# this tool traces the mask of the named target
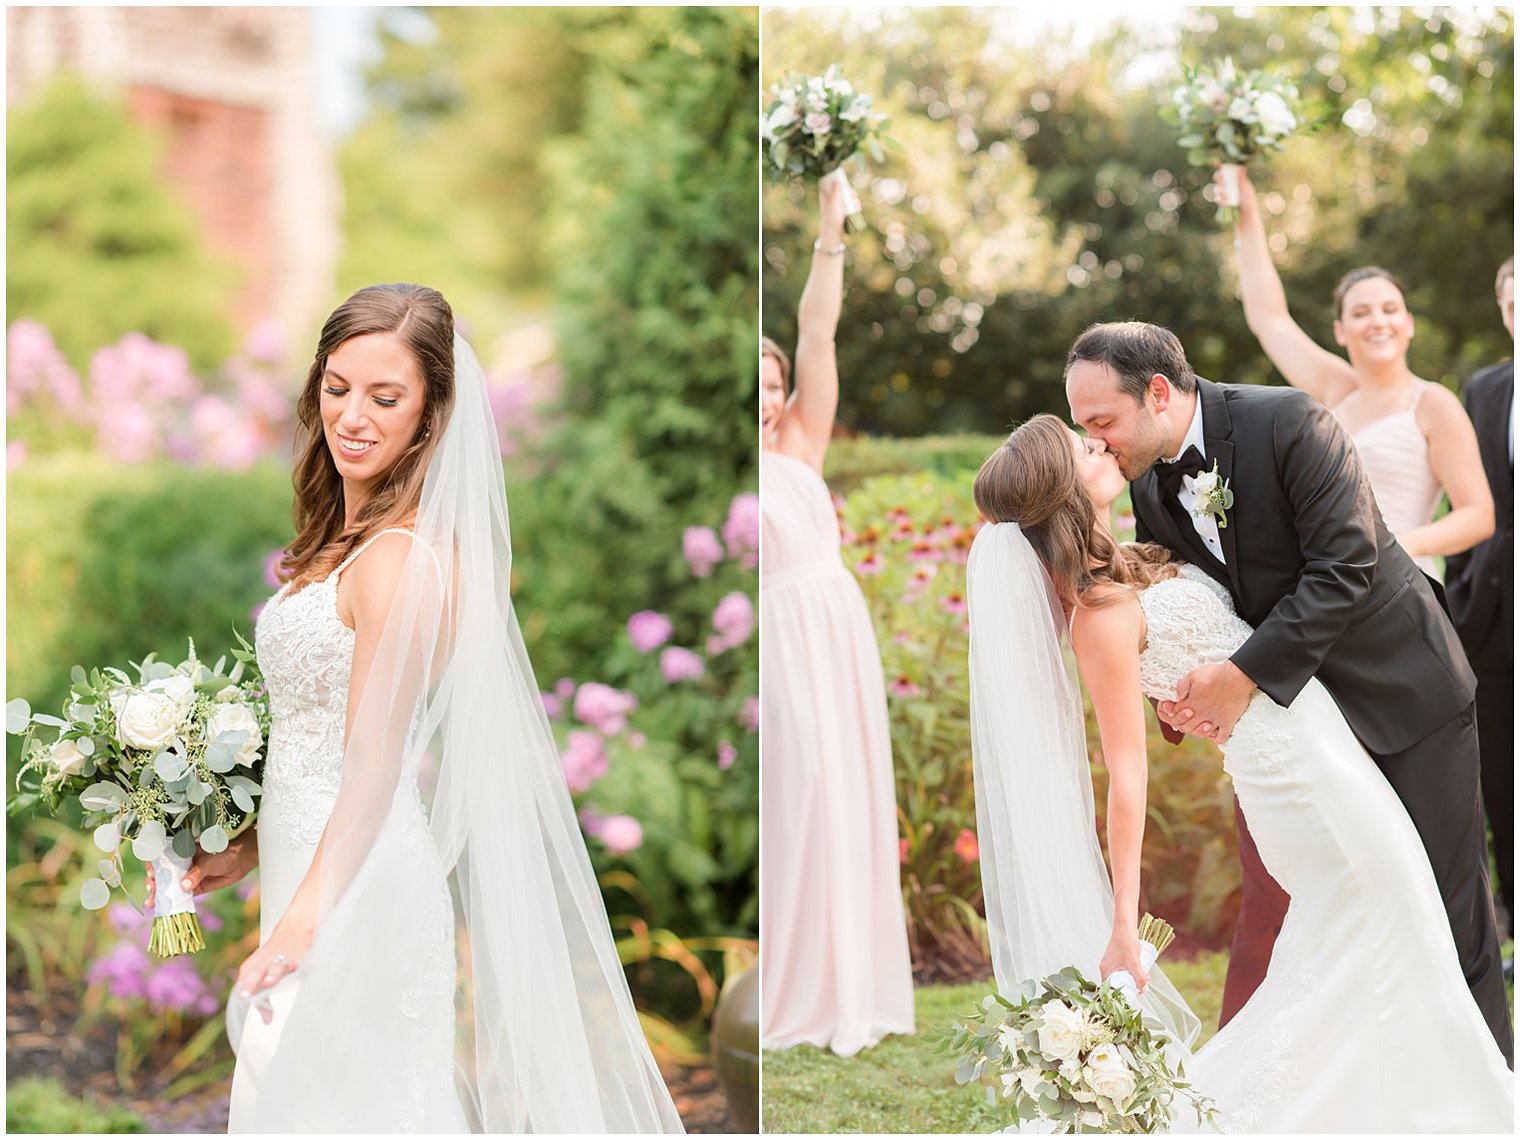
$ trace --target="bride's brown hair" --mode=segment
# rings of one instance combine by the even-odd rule
[[[1095,608],[1117,600],[1128,589],[1140,588],[1177,573],[1167,550],[1155,544],[1119,544],[1099,521],[1096,508],[1079,475],[1069,429],[1054,415],[1038,414],[1014,430],[1005,442],[986,460],[974,480],[973,495],[979,512],[989,523],[1017,522],[1064,599]]]
[[[298,400],[293,480],[295,537],[280,564],[279,577],[300,585],[323,579],[349,554],[374,533],[415,519],[428,463],[446,425],[454,400],[454,319],[450,305],[439,292],[418,284],[378,284],[357,291],[332,312],[322,328],[314,360]],[[328,447],[320,415],[321,388],[329,356],[351,338],[378,333],[392,334],[408,349],[423,380],[423,410],[414,439],[378,483],[350,523],[346,525],[342,480]]]

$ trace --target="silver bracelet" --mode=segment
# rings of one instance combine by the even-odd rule
[[[821,237],[813,242],[813,248],[816,252],[820,252],[828,256],[842,256],[846,251],[847,247],[845,243],[841,243],[837,248],[824,249],[821,244]]]

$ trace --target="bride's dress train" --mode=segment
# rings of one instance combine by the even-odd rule
[[[1352,733],[1327,690],[1314,679],[1287,710],[1257,692],[1223,748],[1224,761],[1266,866],[1292,899],[1264,982],[1238,1015],[1194,1056],[1186,1069],[1195,1086],[1215,1100],[1226,1132],[1513,1132],[1513,1077],[1470,995],[1450,933],[1448,920],[1419,837],[1401,802]],[[1227,591],[1197,567],[1183,566],[1180,576],[1153,584],[1140,595],[1147,626],[1140,681],[1147,697],[1173,699],[1179,679],[1201,664],[1227,660],[1252,631],[1232,610]]]

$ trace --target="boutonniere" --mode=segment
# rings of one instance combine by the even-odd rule
[[[1200,473],[1193,478],[1194,499],[1191,511],[1194,517],[1201,518],[1207,515],[1213,515],[1220,530],[1228,526],[1225,512],[1233,507],[1234,496],[1227,479],[1220,477],[1217,459],[1210,471]]]

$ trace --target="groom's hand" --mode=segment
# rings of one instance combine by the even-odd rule
[[[1256,688],[1256,684],[1231,661],[1201,666],[1188,674],[1178,683],[1176,702],[1160,702],[1158,714],[1178,732],[1206,737],[1222,744],[1227,740],[1236,723],[1245,710]]]

